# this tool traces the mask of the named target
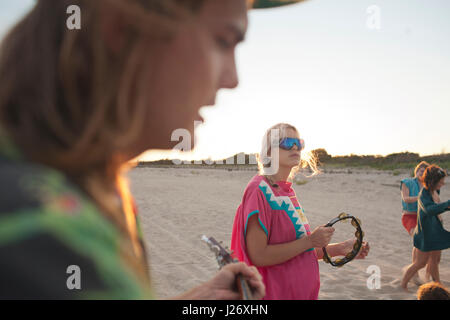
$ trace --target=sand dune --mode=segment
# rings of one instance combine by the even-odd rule
[[[162,299],[177,295],[212,277],[217,270],[217,264],[212,253],[200,239],[203,234],[214,237],[229,245],[234,214],[241,200],[244,187],[257,171],[190,168],[135,168],[130,173],[131,186],[137,202],[144,234],[148,247],[152,281],[156,295]],[[370,242],[371,252],[365,260],[355,260],[338,269],[320,261],[321,289],[318,299],[416,299],[417,284],[409,283],[410,293],[405,293],[399,287],[403,267],[411,262],[412,240],[401,225],[400,180],[409,176],[410,172],[405,171],[395,177],[391,172],[366,169],[339,169],[310,178],[298,177],[307,183],[293,186],[312,228],[325,224],[340,213],[344,211],[361,219],[366,241]],[[445,286],[450,287],[450,250],[443,252],[440,266],[441,278]],[[371,266],[378,266],[380,273],[380,288],[368,288],[367,281],[371,274],[366,271]],[[450,186],[444,186],[441,193],[441,200],[450,199]],[[450,212],[443,213],[444,225],[450,231]]]

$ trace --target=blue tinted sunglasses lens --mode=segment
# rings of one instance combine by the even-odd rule
[[[288,150],[292,149],[294,145],[297,145],[298,149],[301,150],[304,148],[304,142],[302,139],[292,138],[285,138],[281,140],[280,145],[281,148]]]

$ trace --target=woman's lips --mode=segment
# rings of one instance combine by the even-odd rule
[[[197,121],[204,122],[204,118],[199,114],[197,114],[197,117],[193,120]]]

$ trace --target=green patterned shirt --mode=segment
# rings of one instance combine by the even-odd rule
[[[104,216],[86,194],[68,180],[66,176],[57,170],[27,161],[0,129],[0,299],[149,299],[153,298],[149,285],[144,284],[125,260],[120,250],[124,236],[115,225]]]

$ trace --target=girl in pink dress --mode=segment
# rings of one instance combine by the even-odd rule
[[[294,299],[307,300],[314,300],[318,298],[320,283],[318,260],[322,258],[322,247],[327,246],[327,250],[331,256],[345,255],[353,247],[354,239],[335,244],[329,244],[335,228],[320,226],[311,232],[310,226],[302,208],[291,185],[290,179],[297,172],[300,165],[300,155],[304,145],[296,128],[287,124],[278,124],[267,130],[263,143],[263,149],[260,155],[260,170],[262,174],[257,175],[248,183],[241,203],[237,210],[233,226],[231,247],[236,258],[249,264],[256,266],[263,278],[266,289],[266,295],[264,299],[290,300]],[[370,249],[365,242],[358,258],[364,258]],[[271,162],[263,164],[269,156]]]

